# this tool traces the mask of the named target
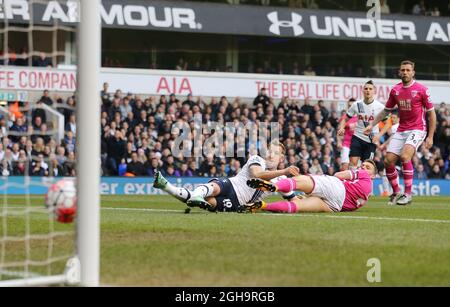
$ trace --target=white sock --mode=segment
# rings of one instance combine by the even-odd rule
[[[212,195],[214,191],[214,187],[213,184],[208,183],[210,184],[205,184],[201,185],[194,189],[194,190],[191,197],[197,197],[199,196],[203,198],[206,198]]]
[[[386,176],[386,171],[384,170],[382,178],[382,183],[384,192],[390,192],[390,186],[389,181]]]
[[[162,189],[174,197],[183,202],[187,202],[191,196],[191,191],[190,193],[188,189],[177,187],[168,182],[164,188]]]

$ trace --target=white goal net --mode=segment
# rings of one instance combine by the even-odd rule
[[[92,250],[98,247],[98,207],[98,196],[95,190],[86,190],[82,182],[92,185],[92,181],[84,180],[88,171],[82,157],[96,153],[85,146],[81,140],[86,130],[78,128],[82,122],[77,120],[78,113],[86,110],[79,101],[82,94],[94,98],[99,96],[94,88],[79,84],[97,82],[98,75],[97,60],[85,60],[85,67],[90,66],[90,76],[83,80],[82,69],[83,50],[80,49],[77,57],[76,47],[81,37],[85,35],[85,43],[81,42],[80,48],[91,43],[89,52],[98,52],[98,67],[100,60],[100,50],[95,48],[78,22],[84,11],[86,23],[93,19],[87,12],[90,5],[96,13],[99,0],[80,1],[10,0],[0,0],[0,191],[2,198],[0,205],[0,286],[26,286],[56,284],[79,284],[90,286],[98,284],[98,251]],[[57,220],[54,206],[46,207],[45,196],[50,186],[63,179],[77,181],[78,199],[78,212],[74,222],[62,223]],[[68,68],[72,70],[78,68],[78,72],[71,71],[73,75],[79,74],[77,94],[65,87],[60,87],[51,78],[58,75],[60,70]],[[82,219],[89,213],[84,211],[81,202],[86,202],[86,193],[91,193],[91,217]],[[89,272],[80,277],[83,271],[80,267],[78,258],[83,263],[89,253],[94,259],[92,263],[87,262],[84,266]],[[90,124],[84,123],[85,129],[91,129],[100,121],[90,118]],[[95,239],[85,242],[87,234],[76,230],[83,229],[91,232]],[[95,129],[91,133],[91,146],[97,144]],[[93,181],[98,180],[98,172],[90,171]],[[93,38],[98,40],[97,31],[93,26]],[[91,99],[91,108],[97,113]],[[50,18],[42,18],[46,13]]]

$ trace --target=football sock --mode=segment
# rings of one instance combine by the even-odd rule
[[[191,192],[188,190],[184,188],[177,187],[168,182],[164,188],[163,189],[163,190],[179,200],[183,202],[187,202],[187,200],[189,200],[191,196]]]
[[[414,168],[412,162],[413,161],[403,162],[403,172],[405,188],[405,194],[410,195],[411,195],[412,186],[414,173]]]
[[[398,178],[398,174],[395,166],[386,166],[386,176],[388,179],[392,187],[393,191],[393,193],[398,194],[400,191],[399,183]]]
[[[209,183],[207,184],[203,184],[194,189],[194,190],[192,193],[192,197],[199,197],[206,198],[212,195],[214,191],[214,187],[213,184]]]
[[[293,202],[284,201],[280,201],[278,202],[270,203],[264,206],[260,208],[267,211],[282,213],[296,213],[297,211],[297,207],[295,203]]]
[[[288,193],[293,191],[296,190],[296,186],[297,184],[296,180],[292,178],[287,178],[289,179],[283,179],[275,183],[275,187],[276,186],[278,191],[284,193]]]

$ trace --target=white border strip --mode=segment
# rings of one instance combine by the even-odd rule
[[[418,222],[439,223],[450,224],[450,220],[421,219],[400,218],[380,217],[359,216],[339,215],[317,214],[287,214],[267,213],[263,213],[256,216],[266,216],[289,217],[319,217],[323,218],[344,219],[352,219],[375,220],[398,221],[414,222]],[[139,208],[118,208],[106,207],[101,210],[112,211],[133,211],[148,212],[171,213],[182,213],[182,210],[168,209],[161,209]],[[208,212],[197,212],[199,213],[208,214]]]

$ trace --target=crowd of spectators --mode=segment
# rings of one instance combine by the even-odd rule
[[[102,92],[102,157],[104,173],[110,175],[152,176],[157,168],[165,175],[178,177],[191,176],[214,177],[227,177],[235,175],[246,161],[246,157],[207,156],[187,158],[181,154],[171,154],[177,135],[171,133],[172,125],[178,122],[189,123],[193,130],[194,116],[201,115],[205,127],[214,122],[222,123],[231,122],[237,124],[278,122],[282,128],[281,138],[287,149],[286,160],[281,167],[289,165],[297,165],[302,173],[323,174],[333,174],[340,169],[341,160],[340,155],[341,144],[336,135],[336,129],[342,114],[335,103],[326,108],[324,100],[314,104],[307,99],[302,102],[285,98],[277,102],[262,91],[251,106],[237,98],[230,102],[225,96],[218,99],[214,97],[207,101],[201,97],[194,98],[191,94],[183,100],[175,95],[143,98],[131,93],[124,94],[119,90],[112,96],[106,87]],[[414,161],[418,177],[423,178],[450,178],[450,108],[445,104],[441,104],[437,110],[439,123],[435,138],[435,145],[430,151],[422,147]],[[376,161],[380,164],[385,150],[377,150]],[[236,136],[235,144],[244,141]],[[223,152],[227,152],[225,142]],[[203,140],[210,135],[205,133]],[[248,145],[248,138],[243,142]]]
[[[355,65],[350,62],[344,65],[331,65],[324,63],[317,65],[308,64],[303,65],[296,61],[272,61],[266,58],[264,61],[251,63],[249,65],[240,67],[239,72],[249,73],[264,74],[293,75],[318,76],[345,77],[372,78],[398,78],[398,67],[369,67],[361,65]],[[228,72],[234,72],[231,66],[222,67],[212,65],[210,60],[201,61],[197,60],[192,63],[180,57],[175,65],[169,69],[184,71],[205,71]],[[421,65],[421,70],[417,70],[417,78],[425,80],[450,80],[449,73],[437,73],[429,66],[425,65]],[[155,64],[152,68],[158,68]],[[428,70],[426,73],[424,70]]]
[[[7,56],[4,56],[4,52],[0,50],[0,65],[19,66],[47,67],[48,68],[53,67],[53,63],[51,58],[49,58],[45,52],[39,52],[39,56],[34,57],[30,57],[27,48],[23,47],[18,54],[15,49],[9,46]]]
[[[17,101],[1,102],[2,106],[8,109],[8,114],[0,113],[0,175],[5,176],[21,176],[25,175],[36,176],[50,176],[55,177],[76,175],[76,130],[75,101],[74,97],[69,97],[66,102],[59,98],[55,101],[50,97],[50,93],[46,90],[38,101],[34,104],[26,103]],[[62,140],[58,139],[57,128],[47,115],[44,105],[55,109],[64,116],[65,124],[65,135]]]
[[[102,176],[153,176],[156,170],[161,170],[165,176],[184,177],[196,176],[207,177],[229,177],[235,175],[244,165],[249,154],[256,154],[256,148],[248,144],[250,140],[235,135],[235,157],[209,154],[189,157],[182,152],[178,153],[173,152],[175,139],[180,135],[171,133],[174,123],[187,123],[194,132],[190,134],[191,140],[195,137],[195,116],[201,116],[203,128],[215,121],[224,125],[232,121],[235,125],[252,123],[256,124],[278,122],[281,128],[281,140],[287,148],[285,160],[280,167],[297,165],[303,174],[327,174],[332,175],[340,169],[341,161],[340,155],[341,143],[336,133],[343,111],[338,111],[336,102],[327,106],[323,100],[313,103],[307,99],[303,101],[284,98],[276,102],[262,90],[252,103],[244,102],[239,98],[229,101],[226,97],[206,99],[190,95],[182,98],[175,95],[143,98],[139,95],[118,90],[112,93],[106,83],[101,93],[102,106],[101,111],[101,148]],[[20,175],[43,176],[76,176],[76,134],[75,97],[71,96],[65,102],[60,98],[52,99],[46,90],[36,105],[31,106],[17,102],[9,104],[9,117],[0,116],[0,173],[4,176]],[[438,125],[435,137],[435,145],[430,151],[421,146],[414,160],[415,176],[420,179],[443,178],[450,179],[450,107],[443,102],[437,107]],[[44,104],[59,111],[65,117],[65,136],[63,140],[57,140],[45,115]],[[385,148],[380,147],[375,158],[380,167]],[[246,144],[246,153],[238,152],[238,144]],[[227,152],[228,143],[224,142],[223,154]],[[203,133],[202,137],[203,143],[210,134]]]

